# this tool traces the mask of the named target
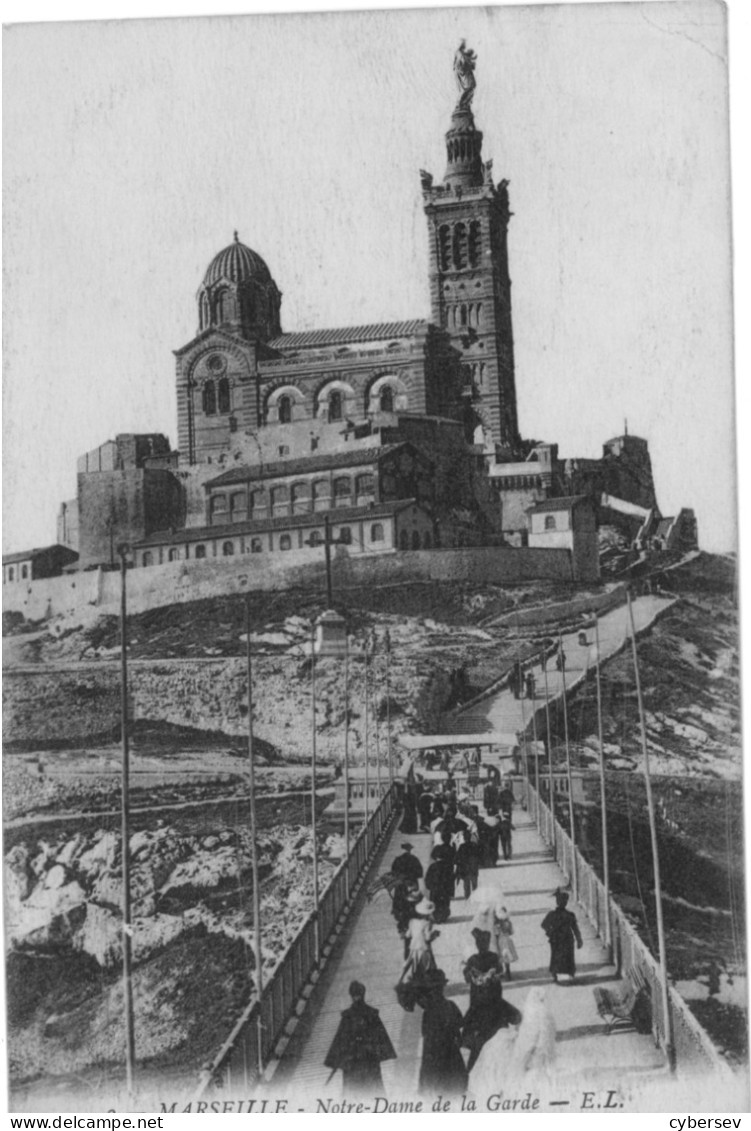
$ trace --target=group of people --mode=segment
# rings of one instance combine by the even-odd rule
[[[429,828],[433,842],[426,870],[407,840],[379,886],[389,889],[398,933],[403,941],[403,969],[396,987],[397,999],[406,1011],[422,1010],[422,1054],[418,1087],[423,1094],[459,1094],[467,1090],[470,1071],[486,1079],[514,1055],[522,1071],[549,1069],[554,1053],[555,1029],[543,989],[535,988],[525,1002],[525,1037],[520,1040],[521,1013],[504,997],[503,982],[511,978],[511,964],[518,960],[513,925],[502,891],[477,885],[482,856],[479,820],[451,795],[441,794],[432,798]],[[365,1003],[365,987],[355,981],[350,985],[351,1006],[343,1012],[340,1025],[325,1062],[332,1072],[343,1069],[345,1090],[382,1094],[381,1063],[397,1056],[377,1011]],[[441,934],[437,926],[449,919],[451,901],[460,883],[466,900],[470,899],[478,906],[470,927],[473,950],[463,963],[462,976],[470,991],[466,1013],[444,994],[448,977],[437,965],[432,945]],[[556,906],[540,923],[550,943],[550,974],[555,983],[562,974],[575,979],[575,948],[583,945],[575,915],[567,909],[568,893],[558,888],[554,893]],[[510,797],[499,781],[490,781],[485,791],[486,820],[510,810]]]
[[[532,666],[526,668],[521,660],[515,662],[509,675],[508,684],[516,700],[525,698],[536,699],[536,679]],[[567,659],[565,650],[561,642],[555,653],[555,667],[560,672],[565,672]],[[540,655],[541,663],[541,671],[546,671],[548,657],[544,649]],[[582,641],[580,632],[579,643],[587,643],[586,638]]]

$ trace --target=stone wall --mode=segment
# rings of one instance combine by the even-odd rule
[[[575,581],[571,552],[561,549],[486,547],[396,552],[377,555],[358,554],[350,557],[344,547],[337,547],[332,562],[334,588],[367,584],[393,584],[402,581],[460,581],[472,583],[519,584],[534,580]],[[272,555],[247,555],[237,558],[177,562],[128,571],[128,609],[133,612],[225,594],[301,586],[318,586],[325,592],[325,568],[322,551],[317,549],[291,550],[274,560]],[[24,590],[11,592],[5,587],[3,595],[5,611],[19,611],[30,621],[57,615],[91,614],[96,610],[116,615],[120,600],[120,578],[117,572],[94,571],[30,583]]]

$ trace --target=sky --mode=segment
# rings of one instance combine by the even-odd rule
[[[509,248],[519,421],[523,436],[559,443],[561,456],[596,457],[606,439],[627,430],[649,439],[660,509],[695,508],[702,547],[720,552],[736,546],[736,512],[726,10],[717,3],[655,3],[441,9],[13,26],[4,34],[4,552],[54,542],[58,503],[75,496],[76,457],[122,431],[163,431],[176,443],[174,351],[192,338],[197,328],[196,292],[210,258],[231,241],[234,230],[265,259],[282,293],[284,331],[429,316],[426,221],[422,211],[419,169],[444,176],[446,133],[455,96],[450,62],[461,37],[478,53],[474,114],[497,179],[508,178],[511,208]]]

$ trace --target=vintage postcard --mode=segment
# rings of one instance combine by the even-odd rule
[[[742,794],[726,7],[689,0],[15,25],[5,29],[3,733],[4,922],[9,1111],[139,1113],[144,1128],[184,1113],[737,1113],[749,1110],[747,963]]]

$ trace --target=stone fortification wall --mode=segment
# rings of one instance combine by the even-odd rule
[[[387,554],[348,556],[344,548],[337,549],[333,563],[334,586],[395,583],[401,581],[463,581],[476,583],[515,584],[533,580],[575,581],[571,552],[561,549],[475,547],[458,549],[397,552]],[[241,558],[178,562],[128,571],[128,609],[134,613],[166,605],[226,594],[300,586],[326,586],[323,553],[315,548],[277,555],[247,555]],[[4,586],[3,610],[20,612],[29,620],[96,611],[114,614],[119,610],[120,580],[118,572],[92,571],[34,582],[16,591]]]

